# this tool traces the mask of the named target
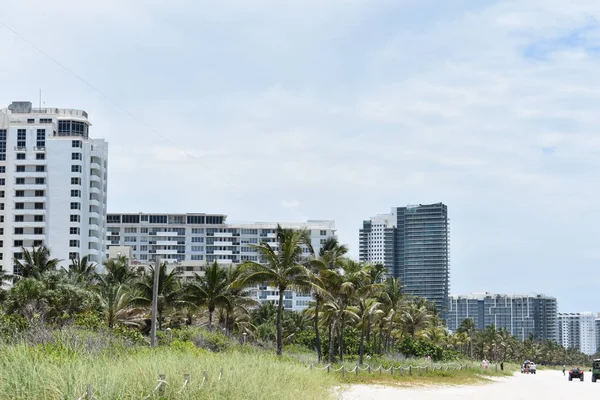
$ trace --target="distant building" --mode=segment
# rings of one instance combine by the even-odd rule
[[[539,294],[523,295],[492,294],[487,292],[455,296],[449,296],[449,308],[446,319],[449,330],[455,332],[464,319],[472,319],[477,329],[482,330],[493,324],[499,329],[504,328],[512,335],[521,340],[527,339],[531,334],[538,340],[550,339],[556,341],[558,337],[557,304],[556,298]]]
[[[381,214],[363,222],[363,226],[359,233],[359,256],[361,261],[384,265],[392,276],[401,278],[406,294],[424,298],[434,303],[442,313],[448,309],[449,280],[449,223],[447,206],[441,203],[393,208],[390,214]]]
[[[600,352],[600,312],[599,314],[595,319],[595,325],[596,343],[596,352]]]
[[[595,354],[597,350],[596,325],[596,319],[593,313],[589,312],[583,312],[579,313],[558,313],[559,335],[561,345],[566,348],[575,348],[579,350],[583,353],[589,355]]]
[[[162,262],[167,262],[169,267],[181,271],[185,277],[194,277],[196,273],[203,275],[207,263],[216,262],[224,266],[236,265],[246,261],[260,262],[258,252],[251,246],[266,242],[276,248],[278,244],[276,238],[277,222],[258,223],[226,223],[226,215],[197,213],[189,214],[141,214],[109,213],[107,217],[107,253],[115,253],[114,246],[131,246],[132,264],[147,265],[157,257]],[[302,223],[280,223],[283,228],[305,229],[309,232],[313,249],[317,252],[328,237],[336,235],[334,221],[309,221]],[[284,308],[292,310],[301,310],[307,307],[312,299],[310,295],[289,290],[284,293]],[[280,296],[276,289],[261,285],[253,290],[254,295],[261,303],[270,302],[277,304]],[[309,250],[305,246],[304,253],[309,256]]]
[[[0,264],[3,270],[11,274],[21,272],[14,269],[15,260],[23,260],[23,248],[29,249],[44,245],[50,249],[52,258],[60,259],[59,267],[68,267],[72,259],[87,256],[91,262],[102,264],[105,253],[104,249],[107,193],[107,160],[108,146],[105,140],[90,138],[91,124],[85,111],[76,109],[34,108],[31,102],[13,102],[8,108],[0,110]]]

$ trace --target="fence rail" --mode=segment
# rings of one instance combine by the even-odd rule
[[[331,363],[318,368],[315,364],[312,363],[306,367],[307,370],[322,371],[327,371],[327,373],[341,373],[343,377],[348,373],[358,375],[366,370],[368,374],[378,373],[381,376],[384,372],[394,376],[395,372],[402,376],[412,376],[416,373],[419,376],[437,371],[455,371],[466,370],[474,368],[473,364],[450,363],[448,364],[434,364],[423,366],[415,366],[411,365],[407,366],[397,366],[391,365],[386,368],[382,365],[375,367],[369,364],[363,365],[353,365],[349,367],[344,364],[335,369]],[[155,387],[149,394],[140,400],[147,400],[155,398],[165,398],[167,387],[170,385],[165,374],[159,374]],[[181,394],[185,392],[191,386],[192,376],[188,372],[183,375],[183,382],[176,393]],[[88,384],[85,393],[74,400],[99,400],[94,394],[93,385]],[[198,389],[203,388],[208,381],[209,376],[207,369],[202,372],[202,379]],[[219,382],[225,379],[227,375],[221,367],[214,382]],[[498,364],[490,365],[489,368],[498,371]],[[174,387],[178,387],[180,383],[172,383]],[[231,369],[229,376],[233,377],[233,369]]]

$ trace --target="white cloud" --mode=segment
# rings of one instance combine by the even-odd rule
[[[559,296],[564,307],[576,307],[566,286],[580,284],[578,277],[564,276],[564,269],[576,266],[589,275],[594,274],[597,231],[594,210],[598,195],[600,140],[597,124],[600,76],[597,72],[600,9],[597,1],[527,0],[503,1],[468,9],[432,1],[376,2],[345,0],[290,2],[274,1],[151,1],[83,3],[63,0],[50,3],[30,0],[4,5],[3,12],[11,26],[144,122],[136,121],[0,27],[0,45],[13,61],[0,64],[0,75],[7,77],[0,93],[2,104],[25,98],[35,99],[41,86],[47,104],[84,108],[91,114],[94,135],[106,137],[110,143],[109,206],[112,211],[198,211],[227,213],[232,220],[336,219],[341,240],[350,244],[356,255],[357,231],[363,219],[402,204],[442,201],[448,203],[452,220],[452,276],[454,290],[542,291]]]

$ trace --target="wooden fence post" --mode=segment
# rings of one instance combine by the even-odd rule
[[[164,397],[166,392],[166,384],[161,382],[158,390],[159,394],[159,396]],[[166,381],[166,375],[162,374],[159,375],[159,380],[162,381]]]

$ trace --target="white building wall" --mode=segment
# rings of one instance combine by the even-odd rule
[[[246,223],[225,223],[226,215],[190,214],[111,214],[107,217],[107,252],[113,246],[131,246],[132,250],[133,263],[147,264],[158,256],[161,262],[166,261],[169,265],[182,271],[185,277],[193,277],[195,272],[202,275],[206,264],[215,261],[224,266],[239,264],[245,261],[260,262],[258,254],[251,246],[266,242],[273,246],[277,245],[275,234],[277,223],[266,222]],[[317,254],[328,237],[335,235],[335,225],[333,221],[309,221],[302,223],[280,223],[283,228],[306,229],[310,234],[312,247]],[[305,308],[312,299],[306,294],[289,291],[284,300],[286,309],[301,310]],[[261,303],[270,302],[278,303],[278,293],[275,288],[264,286],[257,286],[253,293]],[[202,218],[203,223],[187,223],[192,216],[196,218]],[[150,221],[168,221],[165,223],[154,223]],[[309,255],[308,247],[304,254]]]
[[[88,138],[90,124],[86,112],[79,110],[50,108],[34,109],[25,102],[15,108],[14,103],[7,109],[0,110],[0,130],[6,130],[6,151],[5,160],[0,160],[0,172],[3,166],[5,173],[0,173],[0,179],[4,178],[4,209],[0,224],[2,231],[2,269],[13,273],[14,259],[22,256],[21,244],[28,249],[35,245],[44,244],[50,248],[52,257],[61,260],[60,266],[68,267],[71,257],[90,256],[90,260],[101,266],[104,259],[104,243],[105,239],[107,144],[104,140],[95,140]],[[59,131],[59,121],[73,121],[86,126],[84,135]],[[18,134],[25,130],[25,146],[20,146]],[[79,203],[79,209],[71,209],[71,203]],[[78,221],[71,221],[71,215],[78,215]],[[17,154],[25,154],[25,159],[18,159]],[[71,166],[78,166],[79,171],[73,171]],[[74,160],[73,153],[80,154]],[[71,228],[79,228],[73,234]],[[24,196],[20,196],[20,191],[24,191]],[[72,178],[79,179],[72,183]]]

